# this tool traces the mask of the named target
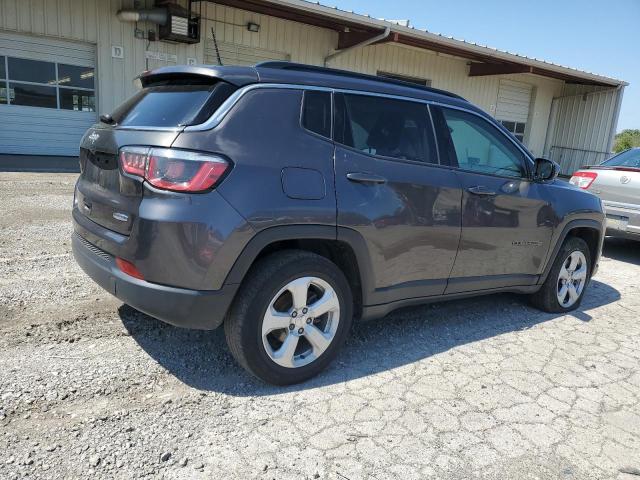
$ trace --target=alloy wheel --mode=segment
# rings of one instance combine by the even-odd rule
[[[564,261],[560,270],[557,285],[557,298],[560,305],[564,308],[568,308],[572,306],[579,300],[587,281],[587,263],[585,255],[580,251],[573,251]]]
[[[316,277],[301,277],[290,282],[281,289],[271,300],[264,315],[262,323],[262,339],[265,350],[269,357],[280,366],[288,368],[297,368],[310,364],[326,351],[331,344],[336,334],[340,317],[340,301],[334,288],[326,281]]]

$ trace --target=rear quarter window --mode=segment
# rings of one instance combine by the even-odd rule
[[[329,92],[317,91],[305,91],[303,99],[302,118],[302,126],[308,130],[324,137],[331,138],[331,95]]]

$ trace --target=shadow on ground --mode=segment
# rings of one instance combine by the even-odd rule
[[[138,344],[155,360],[184,383],[196,389],[221,392],[237,396],[269,395],[297,390],[309,389],[343,382],[403,366],[455,347],[518,330],[528,329],[538,324],[556,319],[561,320],[562,315],[546,314],[530,307],[525,297],[508,294],[429,305],[397,311],[380,320],[356,323],[344,349],[329,369],[316,378],[300,385],[283,388],[269,386],[253,378],[234,362],[227,349],[223,329],[207,332],[182,329],[164,324],[126,305],[118,310],[125,327]],[[580,309],[570,315],[586,323],[592,319],[588,312],[593,309],[614,302],[620,298],[619,292],[610,286],[594,280]]]
[[[605,240],[603,247],[603,257],[612,259],[636,265],[640,265],[640,242],[626,239],[619,238],[607,237]]]

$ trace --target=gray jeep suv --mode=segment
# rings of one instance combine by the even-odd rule
[[[504,291],[531,294],[533,303],[547,312],[564,312],[577,308],[596,269],[603,241],[604,217],[600,199],[556,178],[557,164],[534,157],[492,117],[452,93],[360,74],[281,62],[270,62],[251,67],[165,67],[140,75],[141,90],[85,134],[80,151],[81,174],[75,188],[73,250],[76,261],[93,280],[127,304],[168,323],[186,328],[213,329],[223,324],[230,350],[239,364],[266,382],[281,384],[299,383],[319,373],[336,356],[355,319],[380,318],[398,307]]]

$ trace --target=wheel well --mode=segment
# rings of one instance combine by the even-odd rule
[[[296,240],[284,240],[275,242],[268,245],[262,250],[254,260],[254,263],[265,256],[281,250],[295,249],[308,251],[322,256],[328,259],[338,266],[345,276],[351,288],[354,301],[354,317],[359,318],[362,313],[362,284],[356,256],[353,250],[349,244],[337,240],[315,239],[300,239]]]
[[[596,257],[597,257],[600,239],[600,234],[597,229],[586,227],[580,227],[570,230],[567,235],[567,238],[574,237],[580,238],[586,242],[589,248],[591,261],[591,270],[593,270]]]

